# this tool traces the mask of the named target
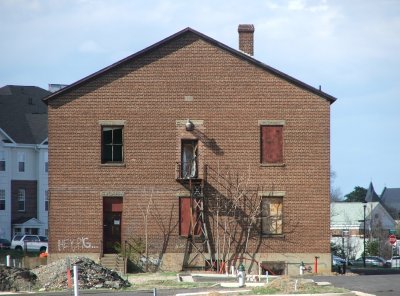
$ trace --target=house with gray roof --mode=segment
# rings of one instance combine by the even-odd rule
[[[51,93],[36,86],[26,86],[8,85],[0,88],[0,237],[10,239],[16,234],[22,233],[47,235],[48,226],[48,171],[47,107],[41,99]]]
[[[395,220],[399,220],[400,218],[400,188],[389,188],[385,187],[381,195],[381,202],[383,203],[387,210]]]
[[[366,202],[379,202],[381,201],[377,193],[375,191],[372,183],[371,181],[367,191],[365,199]]]
[[[345,256],[351,259],[360,257],[363,251],[364,221],[364,205],[365,207],[365,226],[366,240],[368,240],[379,227],[379,232],[387,233],[396,227],[396,222],[386,210],[384,206],[379,201],[365,203],[361,202],[335,202],[331,203],[331,242],[338,245],[342,245],[347,254]]]

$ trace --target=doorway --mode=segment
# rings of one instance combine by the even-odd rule
[[[197,174],[198,172],[197,168],[198,148],[198,141],[196,140],[182,140],[181,147],[181,154],[182,170],[181,175],[184,179],[197,178]]]
[[[121,246],[121,240],[122,218],[122,206],[123,204],[122,197],[105,197],[103,200],[103,252],[106,254],[118,253],[118,245]]]

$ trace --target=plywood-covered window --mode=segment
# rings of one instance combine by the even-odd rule
[[[262,215],[261,219],[262,223],[262,235],[276,235],[283,234],[283,197],[268,196],[262,198],[262,206],[261,204],[262,211]]]
[[[261,125],[261,164],[278,164],[284,162],[283,143],[283,125]]]

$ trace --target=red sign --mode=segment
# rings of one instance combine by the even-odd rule
[[[389,235],[389,241],[392,245],[396,244],[397,238],[396,240],[396,236],[392,234],[393,235]]]

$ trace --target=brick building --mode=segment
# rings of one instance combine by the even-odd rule
[[[205,267],[244,262],[249,271],[258,273],[258,268],[297,274],[300,261],[313,264],[315,256],[319,256],[319,268],[321,272],[330,270],[329,190],[330,184],[330,105],[335,98],[252,58],[254,26],[239,25],[240,52],[190,28],[185,29],[73,84],[47,97],[49,123],[50,259],[80,253],[97,259],[108,253],[116,253],[119,245],[143,243],[143,256],[162,269],[179,270],[196,266]]]

